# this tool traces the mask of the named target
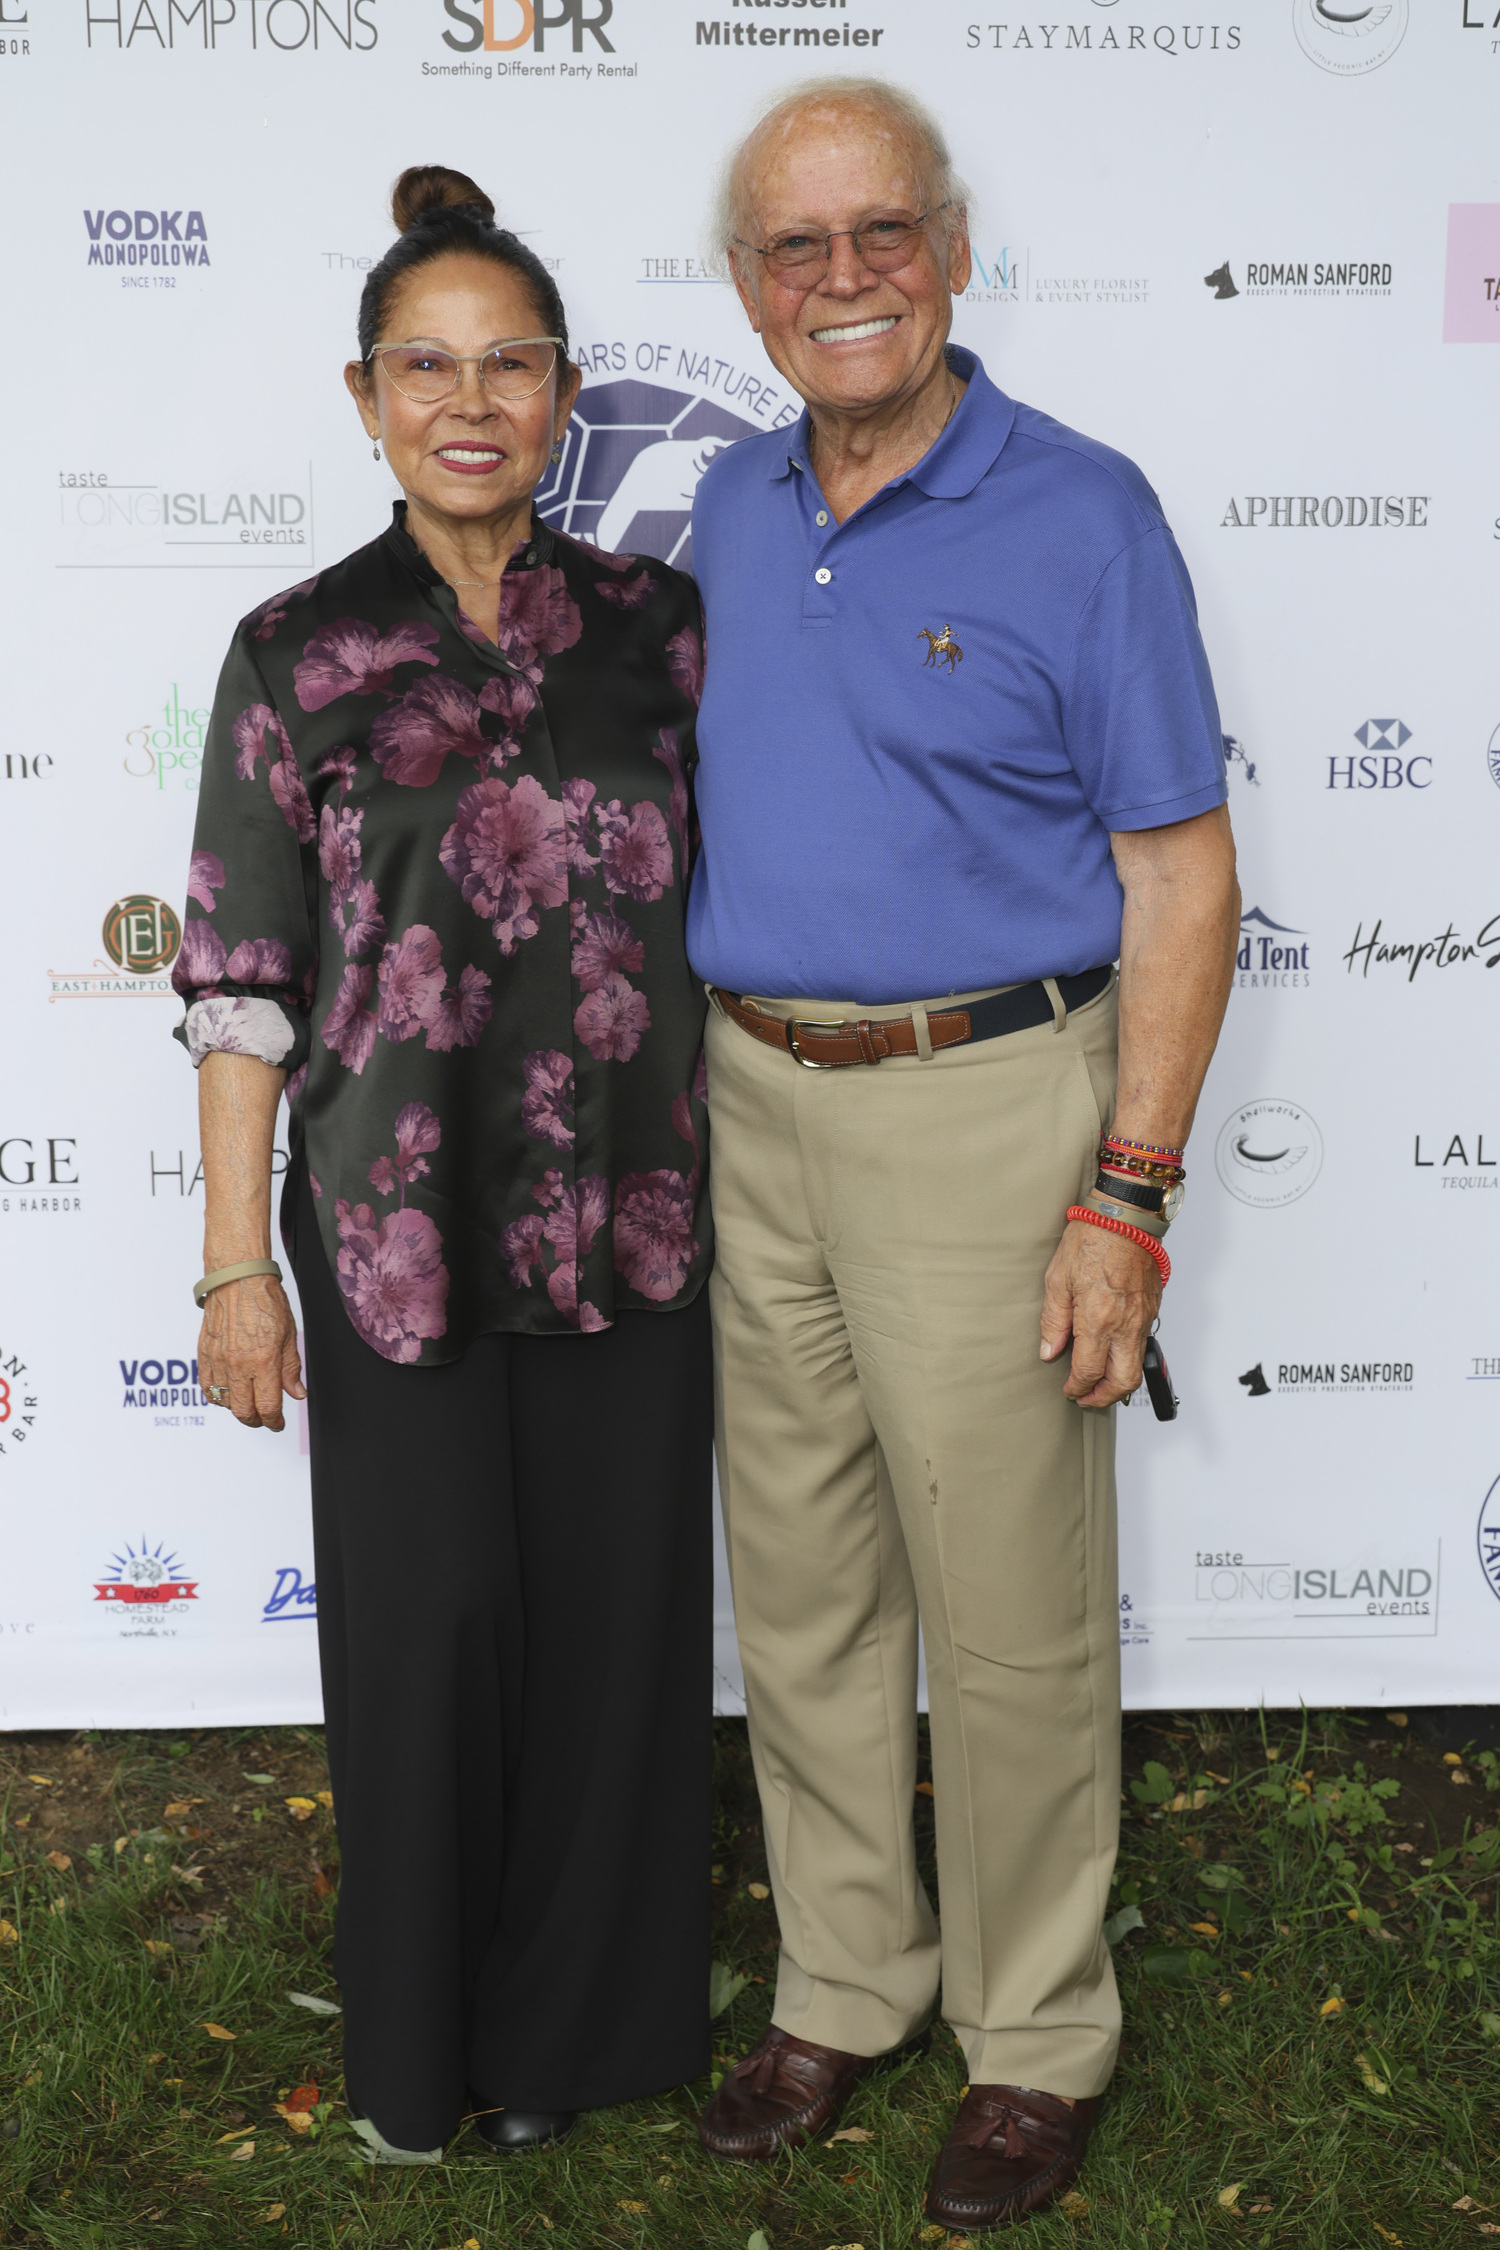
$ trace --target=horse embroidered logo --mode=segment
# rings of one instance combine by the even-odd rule
[[[936,668],[941,660],[946,662],[951,676],[963,655],[962,648],[953,637],[951,626],[946,623],[940,636],[925,628],[919,629],[917,637],[925,639],[928,643],[928,653],[924,661],[924,667],[929,666]]]

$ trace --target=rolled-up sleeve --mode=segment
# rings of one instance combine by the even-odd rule
[[[1227,789],[1218,709],[1187,569],[1168,529],[1159,524],[1114,556],[1092,590],[1076,628],[1063,702],[1065,740],[1088,802],[1107,830],[1122,831],[1177,824],[1225,802]]]
[[[188,1011],[174,1032],[197,1066],[209,1051],[243,1052],[294,1073],[308,1058],[310,1006],[318,971],[316,830],[311,804],[292,741],[242,629],[232,645],[219,680],[205,752],[181,948],[171,978]]]

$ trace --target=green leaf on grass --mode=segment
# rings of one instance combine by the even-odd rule
[[[1133,1930],[1145,1928],[1144,1918],[1138,1905],[1132,1903],[1124,1906],[1103,1924],[1103,1934],[1106,1944],[1112,1948]]]
[[[292,2003],[315,2014],[333,2016],[342,2014],[339,2005],[322,1998],[296,1991],[289,1991],[286,1997]]]
[[[1141,1782],[1131,1781],[1131,1793],[1140,1804],[1157,1805],[1168,1803],[1175,1793],[1175,1785],[1168,1770],[1157,1761],[1147,1761],[1143,1767],[1144,1778]]]
[[[1489,2041],[1500,2041],[1500,2013],[1484,2011],[1479,2014],[1478,2020],[1483,2036]]]
[[[710,1968],[709,2005],[711,2018],[715,2018],[725,2012],[750,1979],[746,1974],[734,1970],[721,1962],[713,1961]]]
[[[746,2250],[770,2250],[770,2241],[764,2230],[758,2229],[747,2239]]]
[[[1148,1981],[1160,1985],[1183,1985],[1195,1979],[1213,1975],[1212,1958],[1203,1949],[1160,1945],[1147,1948],[1143,1956],[1144,1973]]]

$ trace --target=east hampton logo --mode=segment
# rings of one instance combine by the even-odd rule
[[[15,1352],[7,1352],[0,1346],[0,1460],[8,1459],[26,1447],[34,1434],[39,1410],[39,1402],[35,1380],[25,1362]]]
[[[1222,1183],[1239,1202],[1263,1209],[1276,1209],[1297,1201],[1311,1189],[1321,1169],[1323,1146],[1320,1130],[1308,1112],[1290,1101],[1270,1098],[1254,1101],[1234,1111],[1221,1128],[1215,1146],[1215,1165]]]
[[[1291,1552],[1263,1546],[1196,1553],[1193,1570],[1195,1616],[1218,1638],[1425,1637],[1437,1632],[1441,1547],[1406,1552],[1370,1550],[1343,1555],[1311,1554],[1300,1560]]]
[[[1305,933],[1280,923],[1256,906],[1243,915],[1236,961],[1236,982],[1241,989],[1281,989],[1310,986],[1310,941]]]
[[[50,1000],[90,997],[174,997],[166,971],[175,958],[183,932],[178,914],[169,903],[153,895],[137,893],[119,897],[106,912],[100,933],[107,960],[96,958],[91,970],[72,973],[49,970]]]
[[[303,471],[270,475],[257,471],[201,479],[184,470],[159,477],[119,476],[101,469],[58,470],[60,541],[56,561],[62,568],[228,568],[280,566],[286,549],[301,563],[313,560],[312,470],[310,462]]]
[[[703,472],[721,450],[760,429],[786,427],[796,418],[796,404],[779,388],[697,347],[615,342],[579,351],[587,375],[619,378],[585,382],[564,437],[561,461],[537,493],[538,512],[559,530],[610,551],[650,553],[687,570],[691,562],[690,521],[694,494]]]
[[[207,232],[203,214],[200,210],[132,209],[100,207],[82,212],[88,237],[87,264],[91,267],[207,267],[210,263]]]
[[[1399,47],[1408,24],[1409,0],[1293,0],[1293,24],[1297,42],[1308,59],[1332,74],[1347,77],[1366,73],[1386,63]]]

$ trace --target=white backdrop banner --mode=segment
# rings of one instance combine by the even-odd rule
[[[975,270],[955,331],[1007,389],[1133,456],[1158,488],[1195,580],[1228,737],[1246,909],[1233,1005],[1200,1111],[1163,1330],[1184,1413],[1166,1428],[1138,1406],[1121,1416],[1122,1642],[1132,1705],[1493,1700],[1500,1646],[1500,1189],[1495,1029],[1500,953],[1500,698],[1492,626],[1500,587],[1500,241],[1500,6],[1477,0],[1241,0],[1193,21],[1144,0],[1013,0],[1003,22],[971,0],[0,0],[0,91],[11,301],[0,400],[11,437],[0,784],[6,1020],[0,1106],[0,1717],[7,1726],[305,1720],[318,1710],[305,1431],[252,1435],[203,1405],[194,1360],[202,1198],[193,1084],[169,996],[208,705],[234,620],[375,534],[393,495],[342,390],[362,276],[387,245],[389,182],[407,162],[441,160],[472,172],[560,277],[586,383],[544,511],[572,534],[688,562],[691,493],[718,448],[793,419],[796,403],[702,259],[701,225],[716,161],[756,99],[809,71],[881,71],[937,108],[974,189]],[[721,1594],[721,1696],[734,1708],[738,1678]],[[418,1507],[409,1567],[426,1568]]]

